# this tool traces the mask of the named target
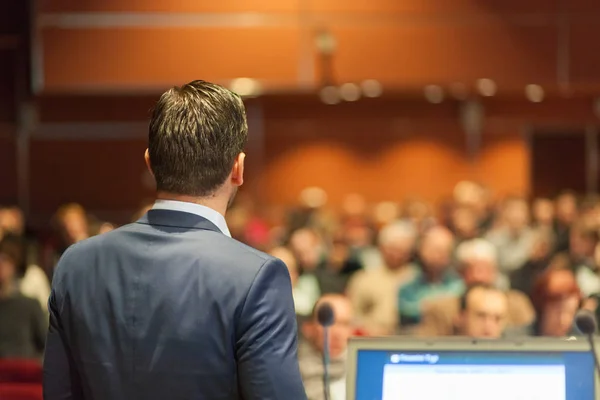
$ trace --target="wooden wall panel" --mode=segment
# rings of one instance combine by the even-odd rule
[[[126,90],[127,86],[148,86],[153,87],[199,79],[219,81],[243,77],[263,79],[283,85],[295,84],[297,80],[297,57],[299,42],[299,29],[291,27],[251,28],[228,29],[206,28],[151,29],[71,30],[47,29],[43,31],[46,91],[108,86],[116,90]]]
[[[570,69],[572,82],[577,85],[590,84],[598,84],[600,81],[600,44],[596,39],[600,34],[600,26],[597,19],[591,19],[587,21],[581,21],[571,26],[570,33]]]
[[[16,122],[16,111],[15,92],[16,88],[15,75],[16,67],[14,51],[8,50],[0,50],[0,123],[7,122]]]
[[[228,0],[224,1],[180,0],[176,1],[154,0],[53,0],[44,2],[43,11],[56,13],[61,12],[180,12],[197,13],[242,12],[261,12],[272,13],[297,11],[299,0]]]
[[[142,181],[145,171],[143,156],[147,144],[143,141],[46,141],[36,140],[31,143],[30,185],[31,207],[34,213],[50,215],[62,204],[75,201],[93,210],[133,210],[139,207],[141,199],[151,194]]]
[[[0,204],[7,203],[12,204],[16,204],[17,200],[17,187],[16,154],[16,150],[15,141],[13,137],[2,136],[0,138]]]
[[[334,62],[337,80],[343,82],[374,78],[390,85],[411,86],[457,82],[472,84],[479,78],[489,78],[495,80],[500,88],[508,86],[551,83],[556,80],[556,29],[550,26],[520,27],[491,23],[486,25],[461,26],[447,25],[358,27],[354,26],[337,26],[332,30],[338,41],[338,49]]]
[[[323,0],[312,2],[310,9],[316,12],[327,12],[331,13],[344,12],[369,13],[401,13],[412,14],[416,13],[429,14],[462,13],[517,12],[552,12],[556,10],[556,2],[545,0],[530,0],[526,1],[514,0],[459,0],[447,1],[425,0],[408,0],[404,1],[390,0],[375,0],[367,2],[360,0]]]
[[[572,12],[585,13],[587,17],[595,17],[586,13],[593,12],[600,12],[600,2],[593,0],[563,0],[563,6],[566,11]]]
[[[524,134],[518,131],[516,132],[507,132],[504,134],[485,134],[482,140],[481,152],[477,159],[475,167],[476,179],[490,187],[495,194],[501,195],[528,195],[530,191],[530,164],[528,144]]]

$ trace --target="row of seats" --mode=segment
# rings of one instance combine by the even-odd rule
[[[42,387],[42,370],[41,366],[38,362],[26,360],[0,360],[0,399],[5,400],[43,400]]]

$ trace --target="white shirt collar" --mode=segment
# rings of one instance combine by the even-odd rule
[[[172,200],[156,200],[152,208],[154,210],[167,210],[185,212],[195,214],[208,220],[218,227],[221,232],[227,236],[231,237],[226,221],[223,215],[211,208],[199,204]]]

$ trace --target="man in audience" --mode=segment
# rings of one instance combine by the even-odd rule
[[[285,263],[290,274],[293,293],[293,296],[296,314],[300,316],[309,316],[319,296],[318,286],[310,283],[309,281],[307,285],[305,278],[308,276],[301,277],[299,274],[297,263],[291,251],[285,247],[279,247],[272,249],[269,253],[273,256],[278,258]]]
[[[456,320],[455,331],[456,335],[478,338],[499,338],[503,336],[507,325],[508,315],[508,303],[506,294],[499,289],[493,286],[477,284],[468,288],[460,299],[460,312]]]
[[[551,263],[554,253],[555,239],[553,230],[547,227],[539,227],[533,230],[533,242],[528,261],[520,268],[511,272],[509,276],[510,280],[510,288],[520,291],[530,296],[533,284],[539,275],[545,271]]]
[[[547,198],[537,198],[533,203],[532,210],[534,227],[539,228],[546,228],[553,229],[554,223],[554,214],[555,214],[553,201]]]
[[[383,266],[368,268],[355,273],[348,284],[347,293],[351,301],[361,327],[370,335],[376,336],[393,334],[398,327],[398,311],[397,294],[400,286],[415,275],[417,271],[415,266],[410,263],[412,254],[417,236],[417,231],[413,224],[404,221],[393,223],[384,227],[379,234],[378,243],[384,264]]]
[[[39,303],[35,300],[24,296],[19,293],[16,282],[16,267],[23,262],[22,258],[23,252],[16,244],[17,243],[6,238],[0,242],[0,358],[37,358],[41,356],[44,348],[47,325],[46,320]]]
[[[530,254],[533,243],[533,234],[528,225],[530,218],[529,208],[527,202],[521,198],[511,198],[506,200],[503,206],[501,218],[501,225],[496,229],[490,232],[485,238],[498,248],[498,264],[501,273],[506,275],[525,264]]]
[[[570,229],[569,241],[570,245],[569,252],[570,266],[576,275],[577,282],[584,295],[588,296],[600,292],[600,280],[598,277],[598,266],[595,261],[595,250],[599,241],[598,228],[586,220],[579,220]]]
[[[555,251],[558,252],[569,251],[569,246],[570,228],[572,224],[574,224],[578,216],[578,203],[575,194],[567,190],[558,196],[555,202],[555,222],[554,227],[556,238],[556,246]]]
[[[507,289],[499,280],[496,249],[492,244],[482,239],[477,239],[460,244],[457,250],[458,268],[466,287],[473,287],[480,285],[500,290]],[[423,306],[423,319],[416,332],[419,336],[442,336],[455,334],[455,322],[460,312],[461,307],[459,295],[441,297],[427,302]],[[507,305],[507,314],[506,323],[511,327],[522,327],[530,325],[535,317],[533,306],[525,294],[514,290],[510,290],[504,295]],[[463,299],[466,294],[462,293]]]
[[[329,338],[330,361],[329,368],[331,400],[345,400],[346,349],[348,340],[351,336],[353,331],[353,314],[352,307],[348,299],[341,295],[330,294],[320,298],[316,305],[311,319],[302,325],[302,336],[299,342],[298,355],[300,369],[308,400],[324,400],[323,373],[322,361],[324,344],[324,330],[317,321],[316,311],[322,304],[327,303],[332,307],[334,314],[334,324],[329,327]]]
[[[423,235],[418,254],[420,268],[413,278],[401,287],[398,293],[398,305],[400,317],[400,325],[404,328],[415,327],[421,320],[421,312],[424,302],[440,297],[451,295],[459,296],[464,290],[464,283],[456,273],[452,270],[451,259],[454,243],[453,236],[447,228],[437,226],[430,229]]]

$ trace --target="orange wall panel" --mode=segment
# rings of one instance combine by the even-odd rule
[[[51,214],[62,204],[75,201],[93,210],[133,210],[139,207],[141,200],[152,193],[144,186],[143,179],[145,171],[143,156],[146,145],[144,140],[118,141],[50,141],[34,140],[31,145],[30,185],[31,207],[36,214]]]
[[[454,0],[450,1],[428,0],[374,0],[370,1],[356,0],[321,0],[311,2],[311,10],[318,12],[345,12],[368,13],[405,13],[410,14],[415,13],[432,14],[459,13],[517,12],[553,12],[556,8],[555,2],[550,2],[546,0],[530,0],[526,1],[516,0]]]
[[[74,30],[49,29],[43,30],[45,87],[49,91],[104,85],[123,90],[128,86],[160,85],[185,82],[195,79],[219,81],[243,77],[263,79],[289,85],[297,81],[299,30],[295,28],[204,28],[106,29]]]
[[[571,79],[574,84],[580,85],[600,82],[600,45],[596,39],[600,34],[600,29],[597,18],[572,24],[570,31],[570,71]]]
[[[530,158],[528,144],[523,134],[517,132],[514,134],[492,134],[484,135],[481,148],[481,152],[477,160],[476,168],[477,180],[489,186],[494,193],[501,195],[528,195],[530,190]]]
[[[182,12],[195,13],[206,12],[210,13],[227,12],[292,12],[297,10],[299,0],[228,0],[224,1],[180,0],[176,1],[154,0],[53,0],[43,2],[43,12],[50,12],[164,12]]]
[[[375,78],[387,84],[411,87],[421,85],[460,82],[472,85],[478,78],[489,78],[495,80],[500,87],[536,83],[540,84],[554,82],[556,78],[556,29],[551,26],[519,27],[490,22],[485,25],[459,26],[449,25],[379,26],[337,26],[331,30],[338,40],[338,48],[334,61],[335,76],[342,82]]]

